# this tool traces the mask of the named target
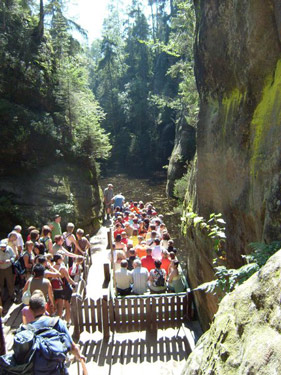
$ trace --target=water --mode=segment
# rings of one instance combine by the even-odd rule
[[[121,192],[127,201],[131,200],[135,201],[152,202],[158,213],[164,215],[164,221],[172,238],[175,242],[175,246],[178,250],[178,257],[181,263],[183,269],[186,269],[186,265],[184,253],[184,246],[180,231],[180,227],[181,223],[179,210],[177,208],[179,204],[176,199],[167,198],[165,190],[166,182],[166,176],[161,173],[153,175],[153,177],[145,178],[137,178],[129,176],[125,174],[117,174],[101,178],[100,182],[103,189],[107,186],[108,183],[112,183],[114,187],[114,193],[116,194]]]

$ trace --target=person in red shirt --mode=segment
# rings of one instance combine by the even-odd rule
[[[123,230],[121,234],[121,242],[125,244],[127,247],[128,243],[128,240],[126,231]]]
[[[151,254],[152,254],[152,249],[147,247],[146,252],[147,255],[141,259],[142,265],[142,267],[145,267],[149,272],[153,269],[155,268],[155,261]]]
[[[171,261],[169,258],[169,252],[167,250],[163,250],[165,251],[162,251],[162,263],[161,268],[166,270],[166,275],[170,274],[169,273],[169,269]]]
[[[114,232],[114,240],[118,234],[120,234],[120,236],[123,231],[123,229],[120,223],[116,223],[115,229]]]
[[[144,241],[140,241],[142,242],[136,246],[135,249],[137,255],[141,260],[141,258],[146,256],[146,251],[148,247],[146,244],[146,241],[142,240]]]

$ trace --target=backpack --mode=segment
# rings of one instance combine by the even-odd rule
[[[10,375],[14,374],[29,375],[66,375],[68,373],[64,365],[67,353],[71,348],[72,344],[69,340],[68,336],[64,333],[60,333],[54,328],[60,318],[51,318],[47,320],[48,325],[43,321],[43,325],[39,328],[34,326],[31,324],[21,326],[15,336],[13,348],[13,354],[0,357],[0,375]]]
[[[41,237],[40,240],[40,241],[44,246],[44,252],[47,253],[49,252],[49,250],[47,246],[47,242],[51,239],[49,237],[43,238],[45,237]]]
[[[158,270],[156,270],[159,276],[158,277],[155,283],[156,286],[160,287],[164,287],[165,285],[165,280],[163,274],[163,273]]]

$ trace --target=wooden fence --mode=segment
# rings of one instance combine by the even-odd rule
[[[108,337],[111,332],[130,332],[144,330],[149,330],[164,329],[170,327],[177,327],[181,325],[183,321],[193,319],[193,306],[190,293],[179,293],[177,294],[170,294],[134,296],[128,296],[121,298],[110,299],[106,296],[95,301],[91,299],[83,299],[77,295],[73,295],[72,300],[72,320],[74,327],[74,339],[79,339],[80,334],[84,331],[91,333],[98,331],[102,332],[104,337]]]

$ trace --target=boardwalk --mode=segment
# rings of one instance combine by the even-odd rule
[[[193,331],[186,328],[174,329],[170,328],[165,330],[157,330],[157,332],[142,331],[126,333],[114,333],[106,340],[103,339],[103,334],[99,331],[92,333],[84,332],[81,334],[79,343],[82,351],[86,358],[87,368],[90,374],[111,374],[132,375],[134,372],[166,374],[179,374],[183,367],[188,356],[192,349],[197,338],[194,335]],[[96,300],[100,298],[107,293],[104,283],[103,262],[109,262],[109,250],[106,249],[107,245],[107,228],[102,227],[100,231],[90,240],[93,245],[92,254],[92,266],[89,272],[86,297]],[[70,365],[70,374],[74,375],[78,373],[77,363]],[[191,327],[198,330],[198,326],[194,322]]]
[[[102,374],[131,375],[135,372],[165,374],[171,375],[180,373],[190,352],[193,348],[196,339],[192,330],[182,327],[179,329],[174,329],[170,328],[165,330],[158,329],[156,332],[142,331],[126,333],[117,333],[111,334],[109,338],[105,341],[101,332],[90,333],[84,332],[81,334],[79,344],[83,353],[86,358],[86,362],[89,373],[97,375]],[[96,235],[91,238],[92,250],[92,265],[89,271],[86,289],[86,297],[96,300],[109,292],[104,282],[104,277],[103,264],[109,261],[109,250],[106,249],[107,245],[107,228],[103,226]],[[5,322],[4,331],[7,349],[11,349],[13,338],[13,333],[21,322],[21,305],[13,305],[4,321]],[[69,369],[70,375],[82,374],[76,362],[70,365]],[[198,328],[194,322],[190,328]],[[73,326],[69,329],[73,333]]]

